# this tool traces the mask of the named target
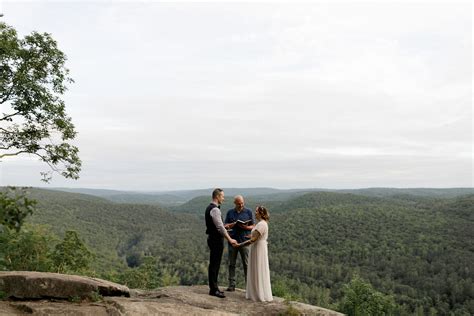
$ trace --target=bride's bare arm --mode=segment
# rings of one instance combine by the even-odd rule
[[[258,240],[261,236],[261,235],[257,230],[253,230],[251,234],[251,238],[248,240],[244,242],[239,244],[238,246],[240,247],[249,245],[249,244],[253,243]]]

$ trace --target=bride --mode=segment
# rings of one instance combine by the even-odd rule
[[[238,245],[241,246],[245,246],[251,244],[248,262],[248,266],[246,288],[246,298],[255,301],[272,301],[273,299],[271,287],[267,245],[269,213],[267,209],[262,206],[258,206],[255,212],[255,216],[258,222],[252,230],[251,235],[251,239]]]

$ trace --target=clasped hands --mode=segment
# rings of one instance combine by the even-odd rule
[[[243,246],[247,243],[246,241],[241,243],[238,243],[235,239],[231,239],[231,241],[229,241],[233,248],[239,248]],[[249,239],[252,237],[250,236],[245,236],[243,237]]]

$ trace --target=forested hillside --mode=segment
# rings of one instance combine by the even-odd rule
[[[301,283],[311,285],[309,290],[316,304],[323,305],[340,300],[342,287],[355,272],[371,283],[379,291],[392,294],[401,308],[401,315],[417,311],[424,314],[437,312],[444,315],[452,311],[468,315],[474,312],[474,292],[473,273],[474,251],[474,194],[441,202],[437,200],[432,203],[412,205],[404,199],[398,202],[355,198],[353,204],[347,202],[348,196],[342,197],[339,205],[335,199],[326,199],[326,205],[319,194],[311,194],[291,203],[295,206],[288,214],[274,214],[272,225],[271,263],[273,269],[290,281],[296,279]],[[308,289],[301,287],[299,291],[301,297],[308,297]],[[323,295],[325,289],[330,289],[327,296]],[[318,206],[311,207],[311,202]]]
[[[354,189],[317,189],[313,188],[301,189],[286,189],[258,188],[224,188],[227,198],[231,202],[232,197],[238,194],[252,197],[259,201],[283,201],[303,195],[310,192],[322,192],[345,193],[374,197],[390,197],[407,195],[413,198],[450,198],[462,195],[473,194],[474,190],[471,188],[448,188],[444,189],[422,188],[412,188],[408,189],[400,188],[376,188]],[[212,189],[187,190],[177,191],[162,191],[158,192],[136,191],[123,191],[99,189],[63,188],[54,188],[57,190],[66,192],[86,194],[101,197],[115,202],[124,203],[131,203],[174,206],[180,205],[193,199],[199,197],[207,196]]]
[[[357,275],[368,282],[378,291],[393,298],[396,305],[393,314],[474,315],[474,193],[452,197],[453,191],[424,196],[395,190],[393,195],[336,193],[332,192],[285,193],[280,197],[274,193],[246,197],[247,206],[252,207],[259,204],[267,205],[271,212],[269,242],[270,264],[274,292],[324,307],[338,309],[344,296],[344,287]],[[151,205],[114,203],[101,198],[81,194],[33,189],[30,196],[39,201],[38,210],[29,219],[29,223],[48,224],[51,231],[62,237],[66,230],[75,229],[96,256],[93,268],[97,276],[145,287],[157,285],[142,279],[151,280],[154,272],[161,276],[160,284],[206,284],[208,257],[204,231],[203,211],[209,202],[209,197],[198,197],[177,207],[168,209]],[[224,259],[219,282],[226,286],[227,267]],[[224,217],[227,209],[232,207],[232,197],[228,194],[226,203],[222,208]],[[239,283],[243,286],[241,271],[237,268]]]
[[[95,189],[56,188],[56,190],[74,193],[88,194],[104,198],[114,202],[125,203],[133,203],[158,205],[175,206],[180,205],[190,200],[199,197],[206,196],[213,190],[211,189],[188,190],[157,192],[149,192],[143,191],[137,192]],[[233,196],[238,194],[249,195],[259,195],[257,196],[267,195],[272,196],[268,199],[273,200],[273,198],[282,199],[287,199],[287,196],[302,191],[300,190],[281,190],[269,188],[246,188],[242,189],[234,188],[226,188],[225,191],[229,199]]]
[[[187,251],[185,245],[193,242],[194,232],[200,232],[203,224],[196,221],[196,217],[186,214],[176,215],[157,206],[141,204],[118,204],[96,197],[80,194],[33,189],[29,195],[39,201],[38,209],[29,220],[34,223],[49,225],[54,232],[61,236],[66,230],[75,229],[96,254],[97,258],[94,267],[98,274],[102,275],[116,270],[118,271],[128,265],[133,267],[139,265],[144,255],[150,253],[150,248],[175,249],[176,244],[179,244],[181,251]],[[196,244],[192,250],[201,253],[205,251],[204,245]],[[162,250],[159,255],[166,256],[166,251]]]

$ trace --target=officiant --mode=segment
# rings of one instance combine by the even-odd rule
[[[234,239],[239,243],[246,241],[250,238],[250,233],[254,226],[255,222],[252,211],[245,207],[244,199],[242,195],[237,195],[234,199],[234,203],[235,207],[227,212],[224,225],[232,239]],[[228,242],[228,254],[229,286],[226,291],[235,291],[236,282],[235,273],[237,257],[240,252],[244,273],[244,280],[246,280],[249,251],[249,246],[235,248]]]

